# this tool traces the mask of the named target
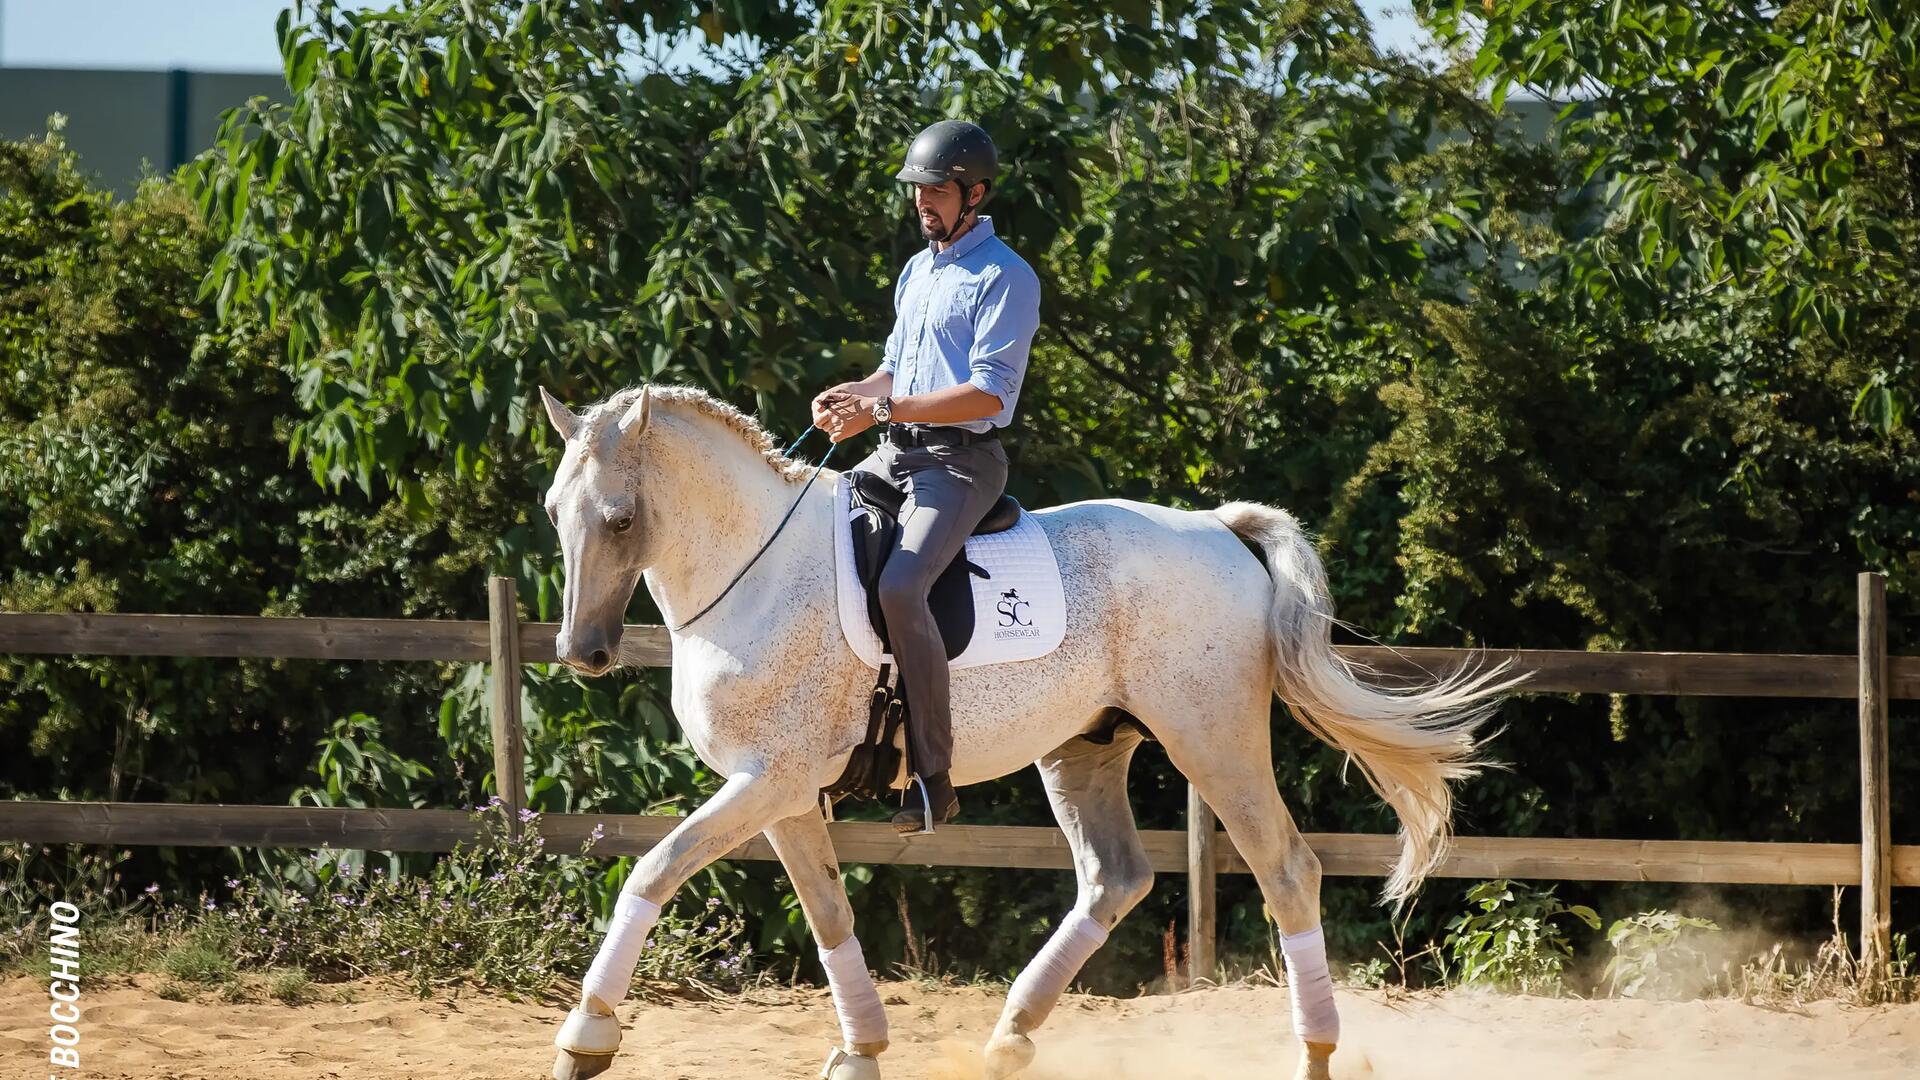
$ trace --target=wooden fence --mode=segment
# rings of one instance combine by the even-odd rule
[[[1884,577],[1859,576],[1859,650],[1851,655],[1631,653],[1525,650],[1486,652],[1532,674],[1529,692],[1847,698],[1858,701],[1861,783],[1861,843],[1828,844],[1459,837],[1436,874],[1443,877],[1862,886],[1862,955],[1887,956],[1892,886],[1920,886],[1920,845],[1894,847],[1889,829],[1889,701],[1920,698],[1920,657],[1888,657]],[[493,727],[496,777],[525,777],[519,689],[521,664],[554,662],[557,624],[518,621],[513,581],[497,577],[489,583],[490,620],[473,621],[0,613],[0,653],[490,662]],[[471,815],[453,810],[0,801],[0,840],[64,843],[443,851],[478,834]],[[942,866],[1071,869],[1064,836],[1054,827],[946,826],[930,837],[900,838],[885,823],[835,822],[830,827],[839,856],[849,862]],[[1143,832],[1153,870],[1189,876],[1189,944],[1192,971],[1211,971],[1215,962],[1215,874],[1248,870],[1200,797],[1189,789],[1187,829]],[[598,824],[605,829],[594,854],[644,854],[674,826],[678,818],[615,814],[545,814],[541,833],[559,845],[580,845]],[[1307,834],[1328,875],[1377,876],[1387,873],[1399,850],[1391,835]],[[1342,647],[1340,651],[1388,675],[1413,676],[1459,664],[1469,653],[1453,649]],[[662,626],[631,626],[621,642],[622,664],[663,667],[671,661],[668,635]],[[730,854],[735,858],[772,859],[771,847],[758,837]],[[515,824],[526,793],[519,783],[499,790]]]

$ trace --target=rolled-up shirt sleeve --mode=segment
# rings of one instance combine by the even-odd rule
[[[969,356],[970,384],[996,397],[1005,409],[1016,399],[1026,372],[1031,344],[1038,328],[1040,292],[1037,277],[1023,265],[997,274],[984,285],[978,302],[974,342]]]

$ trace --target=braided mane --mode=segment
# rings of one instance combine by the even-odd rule
[[[590,409],[584,416],[584,432],[588,446],[597,444],[607,425],[618,421],[645,390],[650,391],[654,408],[685,406],[697,414],[719,422],[759,454],[778,475],[790,482],[803,482],[813,466],[787,457],[757,420],[726,402],[697,387],[681,385],[654,384],[648,387],[633,387],[622,390]]]

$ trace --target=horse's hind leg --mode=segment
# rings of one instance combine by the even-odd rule
[[[1162,742],[1173,764],[1188,778],[1220,819],[1235,846],[1255,876],[1266,904],[1281,928],[1296,1033],[1304,1044],[1297,1080],[1326,1080],[1339,1029],[1320,925],[1321,863],[1297,828],[1280,795],[1271,766],[1268,698],[1263,691],[1257,700],[1247,700],[1210,714],[1220,722],[1207,725],[1156,723],[1153,713],[1139,709],[1141,718]]]
[[[835,1051],[822,1074],[828,1080],[879,1080],[878,1054],[888,1048],[888,1030],[882,1003],[854,932],[853,914],[840,875],[837,858],[825,823],[817,809],[770,826],[766,832],[799,899],[817,945],[843,1035],[843,1046]]]
[[[1150,891],[1153,873],[1136,828],[1127,793],[1127,775],[1132,755],[1141,740],[1136,733],[1122,729],[1106,746],[1075,738],[1037,762],[1050,803],[1072,850],[1078,886],[1077,905],[1014,983],[1002,1015],[986,1049],[985,1080],[1001,1080],[1022,1070],[1033,1060],[1034,1047],[1029,1036],[1045,1019],[1088,957],[1106,940],[1108,931]]]

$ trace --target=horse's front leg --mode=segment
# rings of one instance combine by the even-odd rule
[[[815,794],[807,782],[743,773],[732,776],[720,791],[675,827],[666,838],[638,861],[621,894],[605,940],[583,980],[580,1004],[570,1011],[554,1041],[560,1050],[552,1072],[556,1080],[584,1080],[607,1069],[620,1042],[620,1025],[613,1011],[626,995],[645,942],[664,905],[687,879],[777,820],[810,807]]]
[[[837,858],[825,823],[818,811],[811,808],[805,813],[779,822],[765,830],[800,901],[817,946],[843,1036],[843,1045],[831,1055],[821,1075],[828,1080],[880,1080],[877,1056],[888,1047],[888,1028],[883,1006],[854,930],[853,915],[840,875]]]

